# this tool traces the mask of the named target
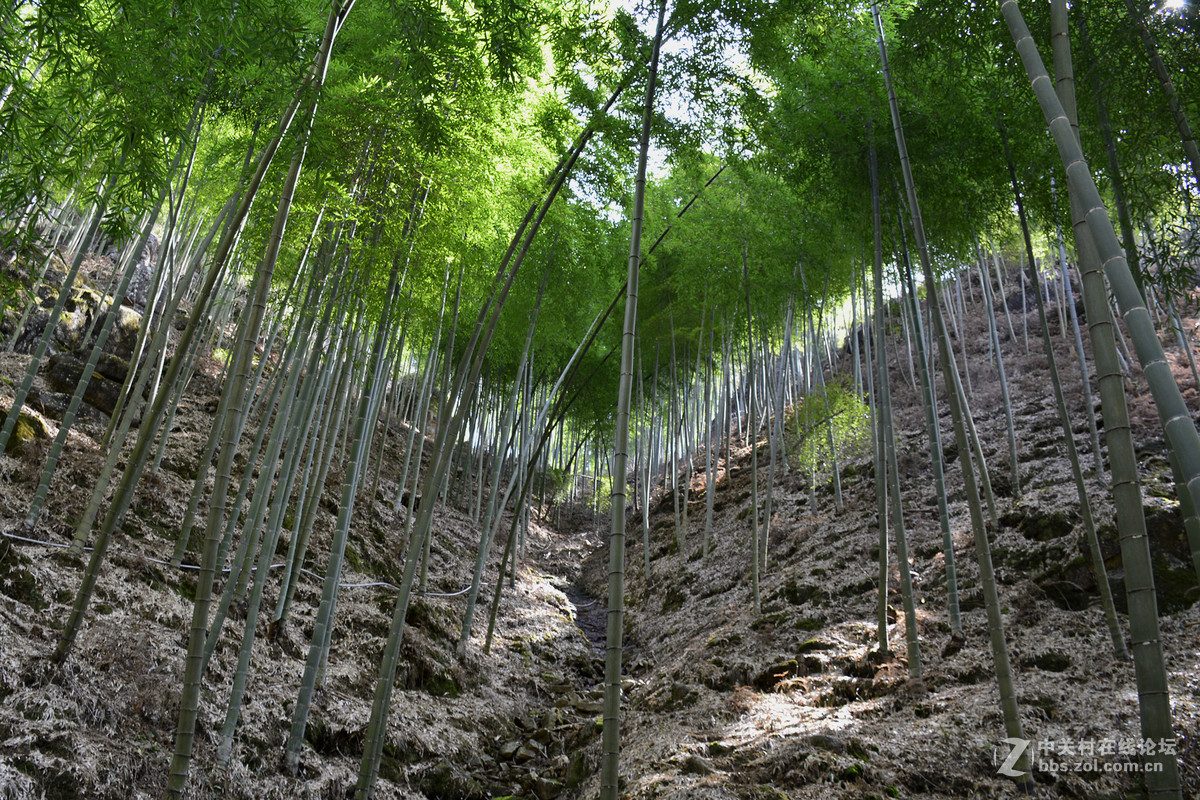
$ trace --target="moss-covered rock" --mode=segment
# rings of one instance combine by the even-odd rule
[[[569,764],[564,779],[564,783],[567,788],[573,788],[580,785],[591,775],[593,771],[589,763],[585,752],[581,750],[576,751]]]
[[[48,432],[45,425],[41,419],[34,415],[22,410],[19,416],[18,421],[5,447],[6,454],[12,456],[22,453],[28,443],[40,438],[48,438]],[[12,407],[3,408],[3,413],[6,417]]]

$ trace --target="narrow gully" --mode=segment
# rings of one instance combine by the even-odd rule
[[[588,639],[594,652],[598,657],[604,658],[606,643],[606,627],[607,609],[602,601],[592,597],[577,584],[571,583],[562,590],[575,609],[576,615],[576,624]]]

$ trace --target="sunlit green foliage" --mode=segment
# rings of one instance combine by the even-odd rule
[[[319,212],[325,213],[315,242],[340,235],[339,265],[353,275],[354,297],[377,320],[392,264],[403,266],[402,311],[420,347],[432,341],[445,295],[444,348],[453,340],[458,359],[517,225],[565,150],[589,120],[597,126],[562,198],[553,206],[516,281],[488,353],[488,381],[512,382],[542,276],[547,286],[533,343],[533,375],[538,387],[552,383],[596,315],[618,295],[624,280],[625,223],[647,45],[646,8],[633,12],[589,0],[442,4],[422,1],[359,5],[338,37],[274,280],[290,282]],[[841,303],[870,246],[866,153],[874,143],[882,168],[885,250],[899,250],[899,176],[869,13],[848,2],[687,0],[672,6],[653,133],[660,153],[648,195],[646,247],[671,228],[644,265],[639,337],[647,387],[654,351],[690,353],[676,378],[687,381],[710,332],[744,348],[747,265],[750,310],[764,334],[777,344],[787,308]],[[74,208],[86,209],[107,175],[116,180],[108,221],[114,233],[129,227],[166,187],[194,110],[202,103],[194,180],[188,196],[200,218],[211,220],[238,187],[297,84],[321,34],[326,5],[262,0],[236,4],[89,1],[9,6],[0,22],[0,205],[2,244],[30,235],[14,226],[33,198],[71,198]],[[1066,217],[1066,199],[1050,194],[1055,157],[1015,56],[991,5],[925,0],[886,4],[883,11],[920,196],[935,258],[948,265],[969,254],[974,238],[1011,231],[1011,199],[997,131],[1002,116],[1034,224],[1048,232]],[[1085,151],[1101,165],[1096,90],[1107,100],[1132,215],[1159,231],[1163,280],[1180,287],[1186,280],[1178,237],[1166,236],[1189,205],[1178,178],[1178,142],[1122,3],[1081,8],[1078,86]],[[607,323],[570,384],[572,426],[605,430],[611,421],[619,311]],[[1148,16],[1189,113],[1199,118],[1193,10]],[[271,226],[271,208],[300,133],[281,148],[242,234],[240,270],[252,268]],[[591,117],[618,84],[626,87],[609,117]],[[451,337],[448,318],[461,290],[458,328]],[[1030,10],[1035,30],[1045,30],[1044,9]],[[1113,185],[1101,166],[1102,189]]]
[[[834,446],[838,463],[853,462],[866,454],[871,446],[870,411],[860,394],[855,392],[851,382],[842,375],[826,384],[824,392],[814,390],[797,401],[787,411],[785,421],[786,450],[791,465],[800,471],[823,470],[825,465],[833,463],[828,431],[832,428]]]

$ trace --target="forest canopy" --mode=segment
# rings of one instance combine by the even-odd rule
[[[649,10],[594,3],[498,1],[476,4],[370,3],[349,14],[329,62],[274,279],[281,286],[291,278],[319,213],[324,225],[343,225],[354,243],[347,260],[366,293],[369,319],[382,311],[389,262],[404,253],[408,324],[430,339],[449,284],[465,309],[478,308],[524,211],[582,128],[595,130],[531,248],[488,355],[490,380],[511,381],[542,271],[548,274],[544,310],[533,344],[549,373],[565,362],[592,319],[621,287],[639,98],[647,58]],[[747,240],[752,306],[768,327],[778,326],[788,300],[829,304],[848,295],[850,274],[862,264],[870,238],[867,150],[876,148],[885,203],[885,249],[894,254],[904,245],[894,209],[904,203],[869,9],[855,4],[791,0],[783,3],[682,2],[670,7],[653,135],[658,164],[647,194],[647,242],[669,231],[647,261],[642,347],[672,337],[696,347],[706,319],[716,311],[717,330],[740,331],[741,240]],[[216,218],[226,200],[243,192],[250,168],[296,92],[306,92],[303,67],[319,44],[327,6],[257,0],[234,7],[140,1],[16,4],[4,13],[0,106],[0,200],[7,248],[32,240],[48,215],[77,213],[102,202],[104,231],[112,241],[127,241],[147,211],[164,203],[191,224]],[[1012,236],[1014,218],[1000,131],[1007,135],[1033,224],[1044,235],[1070,222],[1052,146],[996,6],[932,1],[887,4],[882,10],[931,248],[948,264],[971,253],[975,242]],[[1138,14],[1170,69],[1185,116],[1200,114],[1194,6],[1140,7],[1132,2],[1087,3],[1076,14],[1080,130],[1085,150],[1110,201],[1118,190],[1134,229],[1170,226],[1191,215],[1195,186],[1168,107],[1130,15]],[[248,269],[271,231],[270,205],[302,134],[292,132],[282,141],[239,239],[240,269]],[[1031,29],[1048,33],[1047,6],[1029,8]],[[599,389],[616,364],[590,370]],[[617,87],[625,88],[606,114],[598,110]],[[809,279],[801,289],[792,278],[798,262]],[[616,345],[615,324],[601,338]]]
[[[427,584],[435,507],[458,503],[481,532],[457,653],[465,654],[491,544],[504,541],[484,650],[490,648],[506,565],[522,556],[533,494],[544,508],[578,497],[612,513],[602,797],[617,796],[625,509],[642,510],[644,575],[650,575],[649,507],[655,482],[675,500],[675,551],[684,550],[693,460],[703,451],[706,488],[724,436],[727,473],[736,431],[750,453],[749,568],[754,613],[761,613],[760,568],[766,568],[776,466],[803,473],[815,509],[817,480],[830,482],[836,513],[843,511],[840,459],[874,445],[879,567],[878,653],[888,651],[889,524],[894,525],[909,676],[922,677],[889,387],[887,333],[905,337],[908,381],[925,413],[943,537],[950,633],[961,637],[938,402],[948,405],[975,546],[1007,741],[1024,741],[987,538],[997,505],[969,407],[964,283],[989,308],[987,353],[1005,387],[1000,318],[1017,339],[1009,306],[1038,310],[1064,434],[1073,443],[1042,300],[1074,328],[1084,390],[1090,393],[1069,262],[1075,261],[1092,345],[1124,562],[1143,736],[1166,741],[1172,724],[1123,377],[1136,357],[1159,412],[1200,569],[1200,439],[1159,337],[1165,324],[1188,350],[1180,314],[1197,282],[1200,156],[1192,126],[1200,116],[1200,43],[1196,4],[1114,0],[1031,4],[904,0],[866,5],[835,0],[690,0],[622,5],[601,0],[299,0],[43,0],[0,10],[0,309],[9,348],[32,354],[0,436],[8,445],[34,382],[61,320],[73,321],[86,295],[97,303],[65,354],[76,362],[25,526],[35,527],[69,429],[92,377],[116,372],[102,438],[104,465],[68,548],[89,560],[51,661],[64,664],[87,617],[110,540],[131,508],[143,470],[158,471],[188,379],[203,372],[220,387],[171,563],[193,556],[197,573],[168,796],[181,797],[189,772],[207,663],[236,595],[246,622],[216,759],[230,759],[267,572],[253,561],[288,552],[272,626],[287,619],[315,517],[333,463],[343,483],[282,768],[296,775],[317,679],[325,670],[339,583],[359,494],[376,502],[388,431],[407,440],[391,510],[404,509],[403,556],[385,565],[399,585],[362,743],[358,797],[369,797],[379,773],[410,597]],[[1019,499],[1022,477],[1008,388],[1002,388],[1009,443],[1008,493]],[[1154,796],[1179,796],[1178,774],[1147,777]],[[1117,658],[1126,654],[1111,595],[1102,593]],[[103,350],[115,328],[130,341],[116,368]],[[1089,418],[1096,481],[1104,480],[1096,422]],[[1107,588],[1098,537],[1089,520],[1092,563]],[[709,492],[703,545],[696,558],[708,559],[714,505]],[[1075,456],[1073,476],[1087,517],[1084,477]],[[294,486],[297,496],[286,547],[281,537]],[[1018,264],[1010,298],[1001,261]],[[769,473],[759,514],[759,461]]]

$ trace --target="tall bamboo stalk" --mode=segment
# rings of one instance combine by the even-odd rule
[[[938,295],[900,116],[899,107],[888,64],[883,26],[877,2],[872,2],[872,12],[876,25],[882,68],[888,93],[890,111],[900,159],[917,248],[925,280],[927,297],[932,311],[943,374],[947,384],[947,390],[975,540],[993,655],[1005,728],[1009,738],[1025,739],[1015,691],[987,534],[982,517],[980,501],[971,466],[962,390],[949,345],[948,337],[937,300]],[[1015,766],[1017,784],[1027,790],[1031,781],[1028,754],[1023,753]]]
[[[900,260],[907,295],[917,327],[920,359],[919,371],[930,449],[931,464],[938,507],[940,528],[942,533],[944,566],[947,588],[947,607],[952,639],[956,641],[963,641],[963,637],[958,591],[956,559],[949,517],[941,433],[938,417],[936,393],[929,357],[931,348],[926,341],[922,316],[919,310],[917,296],[907,251]]]
[[[1146,24],[1145,18],[1133,0],[1124,0],[1127,11],[1136,31],[1146,50],[1152,68],[1161,86],[1196,183],[1200,187],[1200,147],[1166,66],[1159,52],[1157,45]]]
[[[1050,336],[1043,298],[1038,285],[1039,278],[1035,269],[1032,276],[1042,333],[1043,351],[1046,357],[1073,476],[1079,498],[1080,512],[1101,602],[1109,632],[1115,659],[1125,662],[1129,657],[1117,615],[1086,488]],[[1000,130],[1027,255],[1032,259],[1033,247],[1025,212],[1023,198],[1020,191],[1004,127],[1001,122]]]
[[[1018,457],[1014,422],[1003,355],[1001,351],[996,321],[995,304],[991,289],[991,282],[984,273],[981,278],[985,303],[989,337],[994,350],[1008,437],[1010,464],[1010,475],[1013,495],[1016,499],[1021,497],[1020,468]],[[1007,301],[1001,296],[1001,301],[1007,312]]]
[[[626,303],[622,339],[620,379],[617,402],[613,470],[614,477],[611,514],[612,526],[609,541],[609,570],[607,614],[600,800],[616,800],[619,796],[618,776],[619,760],[621,686],[621,649],[623,640],[626,473],[634,348],[637,317],[638,287],[647,164],[659,58],[667,0],[660,0],[654,40],[647,80],[635,183],[634,205],[631,217],[631,240],[626,291]]]
[[[755,363],[756,359],[752,312],[749,288],[750,284],[748,270],[748,241],[743,237],[742,246],[743,278],[746,308],[747,346],[747,365],[748,421],[746,432],[750,439],[751,469],[751,502],[749,548],[751,555],[752,598],[755,615],[761,614],[760,579],[759,510],[758,487],[758,454],[757,445],[759,425],[756,406],[758,393],[755,383]]]
[[[16,389],[13,403],[5,419],[3,427],[0,431],[0,452],[4,451],[20,416],[21,411],[56,328],[68,301],[74,289],[74,282],[86,253],[86,245],[96,236],[108,198],[116,181],[115,176],[108,179],[104,185],[96,214],[93,218],[84,237],[84,245],[78,249],[67,272],[55,303],[50,312],[41,336],[37,344],[20,386]]]
[[[1084,282],[1084,295],[1100,387],[1126,583],[1134,661],[1143,738],[1173,739],[1169,693],[1159,630],[1152,569],[1122,378],[1114,366],[1115,345],[1101,266],[1119,302],[1132,335],[1164,429],[1194,499],[1200,496],[1200,439],[1169,368],[1148,313],[1137,288],[1072,127],[1073,97],[1064,102],[1055,90],[1015,0],[999,0],[1001,10],[1067,172]],[[1151,756],[1157,768],[1145,774],[1151,797],[1181,797],[1177,758],[1158,753]],[[1066,0],[1054,0],[1052,7],[1056,70],[1060,75],[1070,69]]]

